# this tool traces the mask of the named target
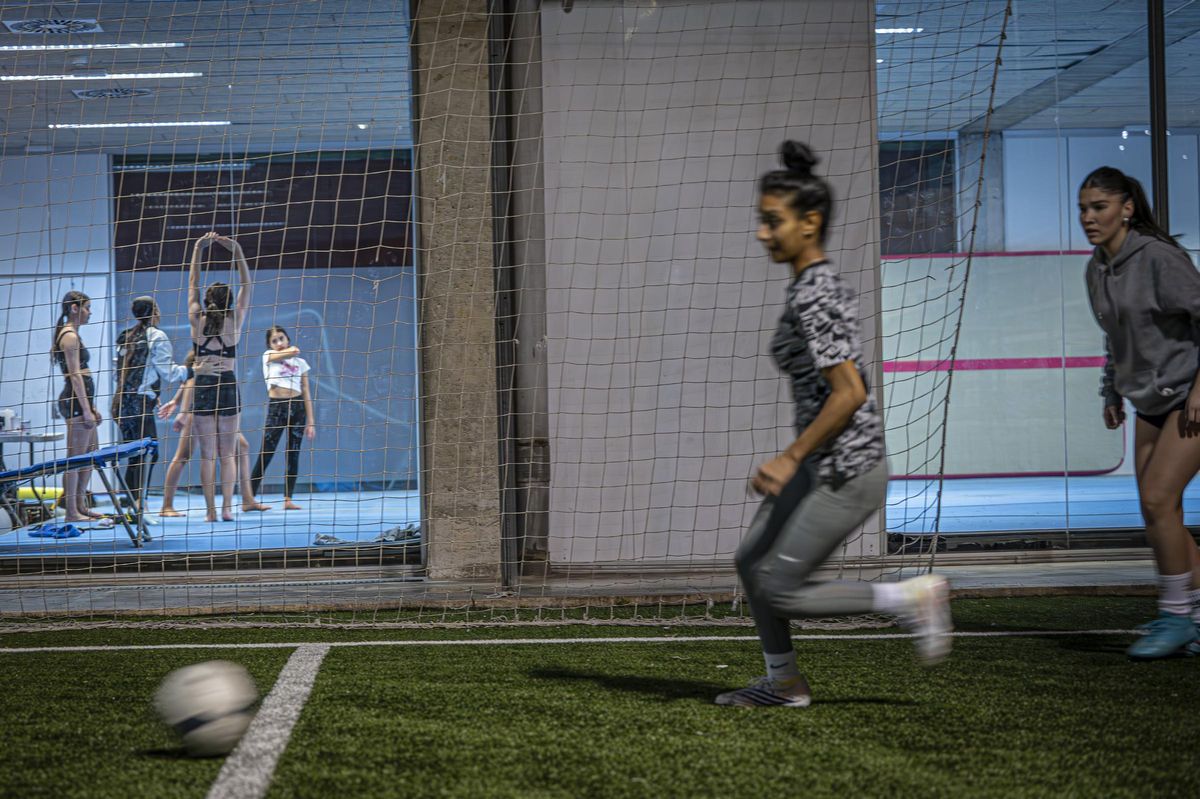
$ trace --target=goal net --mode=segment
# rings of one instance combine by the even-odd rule
[[[886,506],[844,545],[821,574],[887,580],[928,569],[938,548],[940,484],[947,466],[946,416],[965,290],[976,244],[1006,3],[738,0],[416,0],[274,0],[268,3],[103,3],[94,18],[65,18],[49,3],[6,9],[0,39],[6,129],[1,164],[0,409],[5,409],[6,528],[0,535],[1,614],[53,617],[292,611],[305,620],[334,610],[370,622],[743,614],[731,559],[758,501],[746,491],[750,472],[791,440],[791,398],[767,351],[789,277],[756,243],[756,183],[787,138],[809,142],[837,198],[827,252],[858,295],[871,388],[884,411],[893,483]],[[156,421],[157,463],[136,476],[99,458],[77,498],[54,461],[129,442],[127,394],[170,400],[181,384],[167,375],[196,346],[224,350],[237,384],[237,416],[225,404],[205,419],[204,375],[190,391],[191,417]],[[240,244],[251,276],[243,286],[231,243],[201,250],[198,298],[219,281],[249,299],[244,326],[212,343],[189,324],[189,270],[196,241],[211,230]],[[62,325],[87,349],[97,425],[76,414],[83,371],[75,356],[51,358]],[[154,337],[134,317],[134,298],[155,299]],[[143,483],[145,529],[122,496]],[[162,346],[169,355],[157,391],[150,389]],[[225,507],[221,474],[235,473],[232,504]]]

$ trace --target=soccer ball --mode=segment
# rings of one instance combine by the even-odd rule
[[[155,695],[155,705],[162,720],[179,734],[189,756],[202,757],[228,754],[235,746],[251,722],[258,697],[256,687],[248,672],[238,664],[226,661],[210,661],[184,667],[168,674]]]

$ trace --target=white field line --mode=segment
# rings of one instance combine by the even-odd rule
[[[330,647],[325,644],[303,644],[292,654],[235,750],[226,759],[207,795],[208,799],[256,799],[265,795],[270,785],[275,768],[288,743],[293,728],[308,698],[321,664]]]
[[[746,642],[759,640],[755,635],[713,635],[705,636],[603,637],[418,640],[392,640],[313,642],[193,643],[130,645],[99,645],[20,647],[0,647],[0,655],[11,654],[125,651],[151,650],[280,649],[317,646],[334,647],[505,646],[583,644],[658,644],[712,642]],[[994,638],[1135,635],[1139,631],[1123,629],[1101,629],[1097,630],[1047,630],[956,632],[949,634],[956,638]],[[915,636],[907,633],[881,633],[877,634],[796,634],[794,641],[817,640],[874,641],[878,640],[909,639]]]

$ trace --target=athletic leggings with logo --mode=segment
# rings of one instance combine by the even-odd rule
[[[263,475],[270,463],[283,433],[287,431],[286,472],[285,497],[293,497],[298,472],[300,451],[307,417],[302,396],[284,399],[271,398],[269,403],[262,444],[259,456],[252,471],[251,484],[254,495],[258,495]]]
[[[792,651],[789,619],[863,614],[872,611],[873,590],[869,583],[856,580],[815,581],[810,578],[853,531],[882,506],[886,496],[888,476],[886,458],[868,472],[837,487],[818,481],[810,466],[802,466],[778,497],[767,497],[755,515],[734,559],[766,654],[780,654]]]

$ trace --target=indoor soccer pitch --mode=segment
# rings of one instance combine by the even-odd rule
[[[763,666],[747,626],[512,626],[382,629],[346,625],[199,629],[114,628],[16,632],[0,635],[0,741],[6,761],[0,793],[6,796],[202,797],[224,776],[222,759],[189,759],[153,714],[150,697],[166,673],[189,663],[220,658],[244,664],[266,697],[298,644],[331,644],[263,795],[322,797],[582,797],[985,796],[1192,797],[1200,795],[1200,660],[1131,663],[1123,654],[1136,626],[1155,610],[1149,598],[1066,598],[960,600],[953,605],[960,633],[949,661],[929,670],[915,664],[911,644],[893,629],[797,632],[798,656],[814,687],[810,709],[738,709],[713,706],[714,694],[752,679]]]

